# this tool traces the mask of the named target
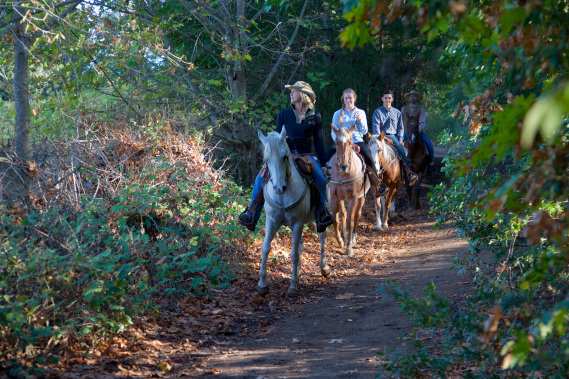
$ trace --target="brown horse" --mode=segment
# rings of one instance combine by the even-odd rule
[[[389,186],[389,192],[386,199],[380,198],[375,198],[376,218],[376,225],[373,230],[379,231],[388,228],[388,218],[392,202],[397,192],[402,181],[401,169],[399,157],[396,150],[391,144],[387,143],[383,133],[379,136],[372,136],[368,144],[377,168],[378,168],[378,175],[385,185]],[[382,207],[382,202],[384,202],[384,213],[381,219],[380,218]]]
[[[332,127],[336,135],[336,154],[330,159],[331,165],[331,180],[329,183],[330,205],[334,219],[333,228],[336,239],[340,247],[346,246],[346,254],[353,257],[353,247],[356,243],[357,229],[358,224],[367,191],[369,190],[369,181],[365,179],[365,164],[363,160],[356,152],[353,144],[352,135],[355,129],[355,125],[349,129],[345,128],[337,128],[333,124]],[[344,201],[348,202],[347,217],[346,221],[346,210],[344,207]]]
[[[409,210],[421,208],[420,197],[420,193],[422,180],[425,175],[426,170],[429,163],[429,157],[425,146],[421,140],[418,123],[413,126],[411,122],[408,126],[408,139],[407,144],[408,151],[407,155],[411,170],[417,174],[418,178],[413,186],[407,186],[407,191],[409,199]]]

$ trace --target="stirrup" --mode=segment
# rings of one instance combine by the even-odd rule
[[[415,174],[413,173],[409,175],[408,174],[408,178],[409,186],[413,186],[416,182],[418,178],[419,177]]]
[[[249,230],[251,231],[255,231],[256,227],[256,222],[253,215],[246,214],[249,208],[247,207],[245,211],[240,214],[238,218],[238,222]]]
[[[375,193],[375,197],[378,198],[388,195],[389,191],[389,188],[385,187],[379,187],[381,188],[377,188]]]

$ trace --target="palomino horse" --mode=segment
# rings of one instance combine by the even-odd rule
[[[378,175],[385,185],[389,186],[389,192],[385,201],[381,198],[375,199],[376,219],[376,225],[373,230],[379,231],[388,228],[388,223],[389,211],[393,200],[402,181],[400,162],[399,157],[395,148],[391,144],[387,143],[383,133],[379,136],[372,136],[368,144],[372,153],[372,156],[378,169]],[[380,221],[381,210],[384,201],[384,210],[382,219]]]
[[[303,244],[303,231],[304,225],[314,220],[314,209],[311,205],[309,186],[298,170],[293,160],[288,146],[286,142],[286,131],[283,126],[282,133],[272,132],[266,137],[258,130],[258,135],[264,147],[264,158],[271,177],[263,188],[266,207],[266,219],[265,236],[262,246],[262,260],[259,275],[258,291],[261,296],[268,293],[269,289],[266,270],[267,259],[271,247],[271,243],[278,229],[283,225],[289,226],[292,232],[292,249],[290,255],[292,266],[292,273],[288,295],[294,295],[298,294],[299,277],[301,270],[300,261]],[[319,233],[321,259],[320,264],[322,276],[329,277],[330,271],[325,253],[326,232]]]
[[[365,163],[354,150],[352,135],[355,129],[355,125],[349,129],[345,128],[337,128],[333,124],[332,127],[336,135],[336,154],[329,160],[333,163],[331,170],[329,186],[331,211],[334,218],[333,227],[336,239],[340,247],[346,246],[346,254],[353,257],[353,247],[356,243],[357,228],[363,205],[365,200],[365,196],[370,187],[369,180],[365,180]],[[348,202],[347,219],[346,221],[346,210],[344,207],[344,200]],[[341,234],[339,229],[341,223]]]
[[[421,209],[420,198],[420,192],[422,180],[425,174],[425,172],[429,163],[429,159],[426,148],[421,140],[418,123],[415,124],[409,123],[407,133],[408,131],[408,151],[407,155],[411,170],[417,174],[418,178],[413,186],[407,186],[407,191],[409,199],[409,209]]]

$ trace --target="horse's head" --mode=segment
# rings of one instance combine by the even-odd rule
[[[378,136],[373,134],[368,143],[368,148],[369,146],[376,167],[381,167],[381,163],[380,158],[384,156],[386,152],[386,147],[385,136],[383,132]]]
[[[281,195],[287,190],[287,184],[291,171],[291,157],[290,150],[286,142],[286,131],[283,126],[281,133],[271,132],[266,138],[260,130],[258,132],[259,137],[264,147],[264,160],[267,164],[270,175],[270,180],[276,192]]]
[[[332,124],[332,128],[336,134],[336,138],[335,142],[336,148],[337,163],[339,172],[345,173],[349,172],[352,154],[353,146],[353,141],[352,136],[355,129],[355,124],[350,129],[346,128],[338,128],[333,125]]]
[[[407,126],[407,130],[409,142],[410,143],[412,144],[420,142],[419,133],[419,124],[416,122],[409,122]]]

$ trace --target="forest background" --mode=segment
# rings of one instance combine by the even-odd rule
[[[432,188],[432,210],[440,215],[439,222],[451,222],[471,244],[471,257],[455,264],[474,273],[475,290],[466,309],[451,311],[448,301],[430,290],[427,301],[411,299],[393,282],[383,289],[402,300],[402,308],[415,317],[418,328],[446,327],[448,350],[432,361],[429,348],[417,340],[417,350],[393,361],[393,374],[415,375],[424,370],[441,374],[463,365],[494,374],[507,370],[566,373],[569,350],[567,276],[569,213],[567,209],[567,112],[569,105],[567,30],[569,10],[565,1],[544,0],[492,1],[257,1],[19,0],[0,3],[1,73],[0,133],[3,197],[0,236],[0,306],[1,360],[12,374],[31,372],[56,361],[63,350],[84,348],[134,325],[138,316],[160,308],[158,298],[177,295],[207,296],[211,288],[231,286],[230,248],[251,239],[234,222],[247,200],[247,193],[260,164],[256,130],[272,131],[277,112],[289,104],[284,85],[303,79],[314,87],[328,143],[329,124],[345,87],[354,89],[369,121],[384,88],[395,90],[395,107],[404,105],[403,94],[414,88],[424,94],[431,138],[451,149],[444,166],[449,182]],[[480,265],[480,253],[495,256],[495,268]]]

